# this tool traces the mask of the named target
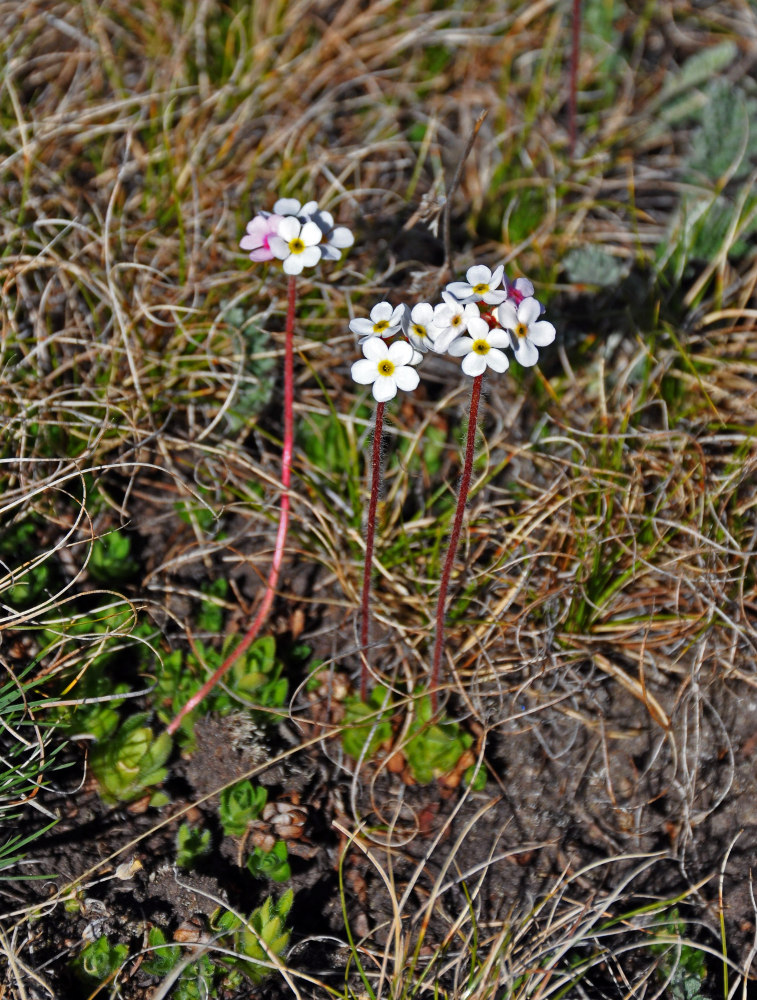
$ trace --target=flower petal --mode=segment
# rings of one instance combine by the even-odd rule
[[[307,246],[305,250],[298,255],[300,261],[303,267],[311,267],[316,265],[321,258],[321,248],[317,246]]]
[[[290,275],[299,275],[302,271],[305,263],[302,259],[302,255],[290,255],[283,262],[283,268],[284,272]]]
[[[470,283],[466,282],[453,282],[446,285],[446,290],[459,301],[465,300],[465,299],[470,297],[472,293],[472,287]]]
[[[492,290],[487,292],[483,296],[483,301],[491,305],[496,305],[505,301],[507,297],[507,291],[496,291]]]
[[[277,228],[279,236],[287,243],[300,235],[301,225],[299,221],[296,217],[288,215],[282,218]]]
[[[393,309],[390,303],[386,301],[381,301],[373,306],[370,312],[370,318],[374,323],[383,320],[389,321],[393,313]]]
[[[487,339],[492,348],[506,348],[510,346],[510,338],[508,334],[497,328],[489,331]]]
[[[488,338],[489,330],[488,323],[482,318],[471,317],[467,324],[467,329],[472,339],[484,338]]]
[[[468,283],[472,286],[479,284],[489,284],[491,279],[491,271],[486,265],[474,265],[467,270],[466,275]]]
[[[373,362],[378,362],[386,359],[389,355],[389,349],[386,344],[381,338],[373,336],[364,342],[362,346],[363,353],[365,357]]]
[[[485,357],[488,367],[496,372],[501,373],[505,372],[509,366],[509,360],[505,354],[500,350],[492,348]]]
[[[373,333],[374,324],[368,318],[355,318],[349,322],[349,329],[356,334],[360,336],[371,336]]]
[[[413,368],[406,365],[395,368],[394,378],[398,387],[404,391],[412,391],[417,387],[420,381],[418,372]]]
[[[379,402],[386,402],[392,399],[396,395],[397,389],[395,378],[392,376],[382,376],[377,378],[373,385],[372,393],[375,399]]]
[[[257,262],[269,261],[274,259],[274,255],[270,250],[265,247],[257,247],[250,252],[249,255],[250,260]]]
[[[290,254],[288,243],[279,236],[272,236],[269,240],[269,246],[274,256],[282,260],[287,258]]]
[[[351,367],[351,375],[354,381],[360,384],[370,384],[378,378],[378,370],[376,365],[373,361],[363,358],[353,363]]]
[[[448,353],[453,356],[458,357],[469,354],[471,352],[474,342],[472,338],[468,336],[464,336],[456,339],[451,342],[447,349]]]
[[[504,265],[499,265],[494,271],[491,276],[490,285],[491,289],[496,289],[501,285],[504,272]]]
[[[413,353],[413,349],[407,341],[400,340],[392,343],[388,349],[388,356],[395,366],[401,366],[409,364]]]
[[[513,286],[516,291],[523,297],[529,297],[534,295],[534,287],[531,281],[524,277],[519,277],[514,281]]]
[[[499,322],[505,329],[513,330],[518,326],[518,312],[512,302],[507,301],[500,304],[496,311],[496,315]]]
[[[312,221],[308,221],[303,225],[299,235],[300,239],[309,247],[317,244],[321,241],[323,233],[316,223]]]
[[[526,338],[513,338],[514,343],[511,344],[516,360],[524,367],[530,367],[536,364],[538,360],[538,349]]]
[[[528,337],[536,346],[546,346],[550,344],[554,341],[556,334],[555,326],[547,321],[539,321],[531,325],[529,329]]]
[[[520,304],[517,309],[518,318],[519,322],[524,323],[529,326],[539,317],[541,310],[540,304],[532,297],[526,297]]]
[[[355,240],[354,236],[350,230],[346,227],[335,227],[331,233],[329,239],[330,244],[340,249],[345,249],[350,247],[354,244]]]
[[[487,366],[486,357],[472,351],[464,357],[461,367],[464,373],[472,377],[480,375],[485,371]]]
[[[440,331],[433,341],[432,348],[435,353],[442,354],[450,351],[450,345],[455,341],[458,336],[456,330],[451,327]],[[462,353],[466,353],[464,350]]]
[[[239,244],[240,248],[245,251],[257,248],[261,246],[262,240],[260,236],[255,234],[248,234],[243,236]]]
[[[411,322],[424,326],[429,326],[433,321],[433,308],[429,303],[421,302],[414,307],[411,312]]]
[[[297,216],[301,209],[301,204],[298,199],[290,198],[280,198],[274,203],[273,210],[275,214],[285,216]]]

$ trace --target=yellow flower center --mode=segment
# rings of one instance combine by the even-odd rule
[[[518,323],[514,331],[516,336],[520,338],[525,338],[528,334],[528,326],[523,323]]]
[[[483,295],[489,291],[489,283],[480,283],[472,287],[473,291],[478,295]]]
[[[490,349],[490,344],[484,339],[478,339],[473,342],[471,349],[474,352],[480,355],[486,355]]]
[[[374,333],[381,333],[389,327],[389,321],[385,319],[376,322],[373,327]]]
[[[289,249],[292,254],[298,254],[302,253],[305,249],[305,245],[302,239],[297,237],[290,241],[288,245]]]
[[[427,332],[425,327],[419,324],[413,324],[411,328],[413,332],[421,338],[425,337]]]
[[[387,377],[392,375],[395,370],[395,365],[388,359],[381,360],[378,365],[378,371],[380,375]]]
[[[452,327],[459,327],[462,322],[462,315],[456,314],[452,317],[451,324]]]

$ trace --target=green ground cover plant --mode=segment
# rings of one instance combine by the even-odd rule
[[[748,0],[674,4],[485,2],[121,0],[0,0],[0,984],[4,995],[125,998],[443,997],[447,1000],[565,997],[730,997],[752,995],[757,921],[750,874],[757,845],[755,565],[755,83],[750,54],[757,18]],[[470,344],[437,351],[439,332],[471,320]],[[521,347],[539,322],[555,330],[532,360]]]

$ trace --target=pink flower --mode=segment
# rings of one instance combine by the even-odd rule
[[[252,261],[271,261],[275,256],[269,245],[270,238],[278,235],[278,226],[282,219],[279,215],[266,213],[257,215],[246,225],[246,233],[240,242],[240,248],[249,252],[249,256]]]

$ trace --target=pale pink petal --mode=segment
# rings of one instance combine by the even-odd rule
[[[257,247],[250,252],[249,256],[252,261],[261,262],[269,261],[275,258],[272,251],[265,247]]]
[[[514,281],[513,286],[520,295],[524,297],[534,296],[534,287],[532,283],[528,278],[520,277]]]

